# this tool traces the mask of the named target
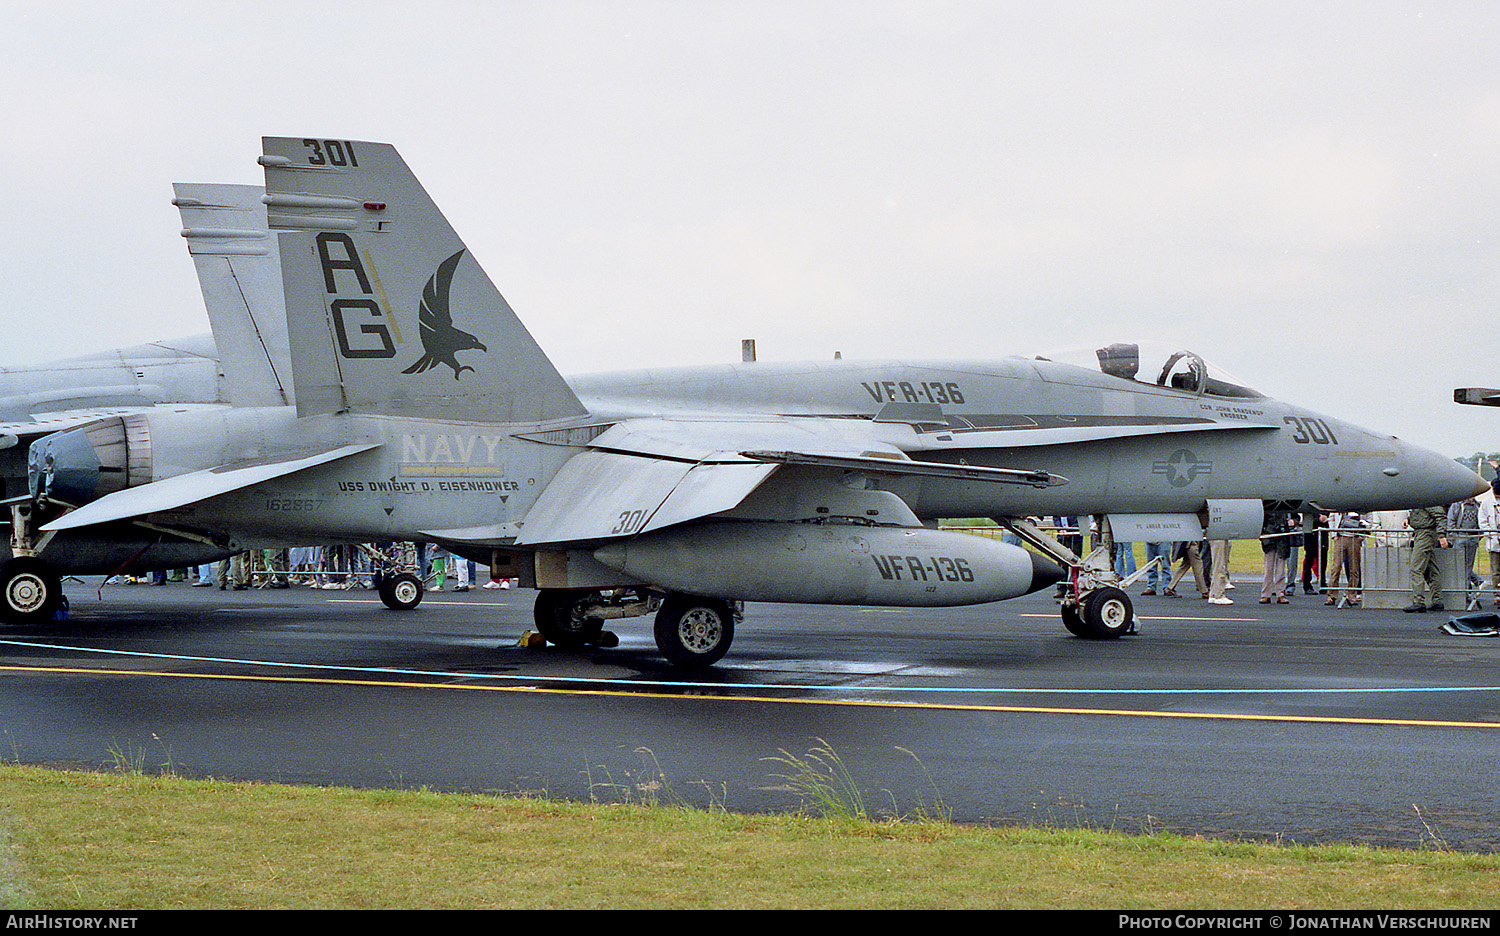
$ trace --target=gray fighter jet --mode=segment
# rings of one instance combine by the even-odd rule
[[[269,405],[290,402],[289,358],[278,253],[268,231],[262,186],[177,183],[173,198],[183,217],[182,231],[197,271],[209,316],[220,342],[242,350],[221,362],[214,334],[195,335],[32,366],[0,368],[0,493],[8,509],[0,514],[0,523],[24,531],[19,541],[23,552],[33,504],[27,488],[29,443],[62,430],[121,418],[152,408],[207,411],[235,406]],[[115,571],[134,554],[154,546],[151,562],[164,563],[174,554],[183,560],[223,550],[190,543],[139,528],[114,530],[101,538],[76,540],[65,556],[54,552],[48,558],[69,572]],[[41,594],[28,586],[21,588],[28,594]]]
[[[229,357],[227,371],[221,363],[213,334],[193,335],[30,366],[0,368],[0,423],[7,432],[0,439],[0,498],[27,491],[27,447],[31,441],[64,428],[149,407],[181,404],[268,405],[290,402],[290,374],[279,258],[267,227],[262,186],[177,183],[173,192],[184,223],[182,231],[197,271],[211,321],[229,345],[262,350]]]
[[[42,366],[0,368],[0,421],[22,421],[38,417],[56,419],[80,410],[100,411],[177,402],[224,402],[220,391],[216,348],[211,335],[198,335],[50,362]]]
[[[1390,509],[1464,499],[1483,485],[1478,477],[1450,460],[1373,431],[1272,400],[1180,350],[1153,359],[1141,344],[1096,348],[1086,366],[1048,358],[736,365],[562,379],[390,145],[329,139],[265,138],[263,155],[270,229],[278,233],[289,340],[290,390],[262,372],[260,400],[218,408],[154,407],[59,432],[31,444],[30,500],[13,506],[12,558],[0,567],[0,609],[10,621],[43,618],[57,601],[57,574],[91,553],[119,553],[146,539],[138,565],[179,566],[188,552],[218,555],[253,546],[419,539],[437,542],[537,588],[536,627],[551,642],[570,647],[598,640],[605,620],[654,611],[657,645],[677,665],[708,666],[726,652],[746,600],[921,606],[972,604],[1018,596],[1067,578],[1063,622],[1080,637],[1116,637],[1133,629],[1132,609],[1100,550],[1080,558],[1021,518],[1103,513],[1122,540],[1258,536],[1265,506]],[[992,516],[1041,552],[933,528],[936,517]],[[242,333],[232,339],[215,324],[221,357],[280,373],[272,354]],[[399,574],[381,583],[387,605],[411,608],[421,599],[421,581]]]

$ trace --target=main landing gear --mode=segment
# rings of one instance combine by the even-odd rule
[[[597,643],[603,631],[603,617],[588,615],[595,593],[577,593],[559,589],[541,589],[538,594],[534,610],[534,617],[537,630],[549,643],[564,649],[574,650]]]
[[[732,642],[737,614],[727,601],[683,595],[673,595],[663,601],[655,619],[654,632],[657,645],[665,657],[676,666],[689,669],[710,666],[724,656]]]
[[[670,663],[684,669],[708,667],[723,658],[732,643],[735,625],[742,616],[741,603],[674,593],[663,598],[635,589],[616,589],[603,592],[541,588],[534,608],[537,631],[550,643],[564,649],[580,649],[587,646],[615,646],[618,638],[602,628],[606,620],[644,615],[656,610],[654,632],[658,648]]]
[[[425,583],[421,576],[411,571],[402,571],[395,556],[382,551],[368,544],[360,544],[359,548],[368,556],[373,574],[373,583],[380,598],[388,609],[402,611],[414,609],[421,601],[425,593]]]

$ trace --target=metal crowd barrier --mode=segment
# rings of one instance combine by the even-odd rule
[[[1409,605],[1412,595],[1410,529],[1377,528],[1354,531],[1318,528],[1320,558],[1329,554],[1332,538],[1354,535],[1365,541],[1360,550],[1359,591],[1364,608],[1399,609]],[[1500,592],[1495,587],[1496,570],[1491,569],[1488,577],[1478,574],[1479,555],[1486,552],[1484,538],[1488,531],[1473,529],[1458,529],[1448,531],[1449,548],[1435,550],[1444,605],[1447,610],[1475,609],[1485,602],[1500,601]],[[1000,539],[1007,531],[1002,527],[953,525],[943,529]],[[1319,562],[1320,593],[1332,582],[1332,572]],[[1271,536],[1296,538],[1295,547],[1303,547],[1304,531],[1297,530]],[[1474,563],[1466,567],[1465,539],[1475,544]],[[1077,528],[1048,528],[1055,535],[1079,534]],[[1347,568],[1339,576],[1339,593],[1344,593],[1349,580]],[[1476,584],[1469,578],[1471,574],[1480,581]]]

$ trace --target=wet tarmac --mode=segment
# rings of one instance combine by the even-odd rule
[[[795,775],[819,759],[846,767],[872,815],[942,813],[962,822],[1159,830],[1254,841],[1347,842],[1484,851],[1500,850],[1500,808],[1486,792],[1500,742],[1500,639],[1452,637],[1439,632],[1448,615],[1326,607],[1318,596],[1299,596],[1287,605],[1259,605],[1243,581],[1232,606],[1211,606],[1195,598],[1135,597],[1143,633],[1116,641],[1083,641],[1066,634],[1047,595],[970,608],[887,609],[751,604],[726,660],[706,672],[683,675],[657,655],[647,619],[611,622],[620,646],[577,652],[523,647],[534,591],[431,592],[415,612],[389,612],[368,590],[216,590],[182,584],[105,586],[91,580],[70,586],[71,620],[51,626],[0,629],[0,750],[10,761],[109,769],[122,757],[183,775],[334,785],[528,793],[584,800],[682,802],[749,812],[798,809]]]

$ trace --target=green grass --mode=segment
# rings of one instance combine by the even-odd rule
[[[0,905],[21,910],[200,908],[1025,908],[1488,909],[1500,903],[1500,857],[1430,851],[1228,843],[1157,834],[1133,836],[1106,831],[967,827],[940,821],[871,821],[832,815],[755,816],[642,804],[564,803],[531,798],[297,787],[179,779],[138,772],[82,773],[0,764]]]

